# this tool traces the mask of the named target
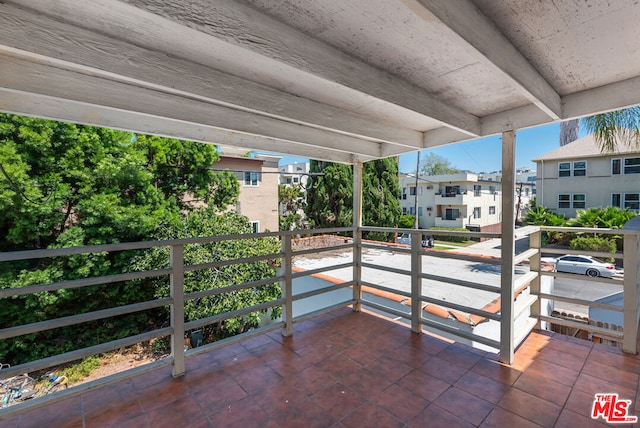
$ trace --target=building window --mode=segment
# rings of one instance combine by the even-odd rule
[[[624,161],[624,174],[636,174],[640,173],[640,157],[635,157],[637,158],[625,158]]]
[[[535,182],[537,178],[536,176],[531,176],[527,177],[527,182]]]
[[[415,207],[410,207],[410,215],[415,215]]]
[[[477,197],[481,195],[481,185],[474,185],[474,196]]]
[[[402,214],[405,215],[407,214],[407,209],[408,208],[404,207],[402,209]]]
[[[402,199],[405,200],[407,199],[406,188],[402,188]]]
[[[459,209],[449,208],[445,208],[445,213],[442,219],[445,220],[457,220],[459,216]]]
[[[415,196],[416,194],[416,187],[411,187],[409,188],[410,192],[410,196]]]
[[[569,208],[580,209],[586,207],[586,194],[559,194],[558,197],[558,208]]]
[[[489,215],[495,215],[496,211],[496,207],[494,206],[489,206]]]
[[[573,162],[560,162],[558,168],[558,177],[569,177],[573,175],[575,177],[581,177],[586,176],[587,162],[585,161],[577,161]]]
[[[620,208],[621,206],[621,193],[611,194],[611,206]]]
[[[530,196],[530,190],[529,188],[525,188],[525,196],[528,197]]]
[[[244,185],[247,186],[257,187],[258,185],[259,177],[259,173],[257,172],[245,172],[244,175]]]
[[[481,217],[481,207],[475,207],[473,211],[473,218],[476,219],[482,218]]]
[[[253,233],[260,233],[260,225],[259,221],[251,221],[252,234]]]
[[[625,193],[624,198],[624,208],[628,208],[631,210],[637,211],[640,210],[640,194],[638,193]]]
[[[571,208],[571,195],[567,194],[562,194],[558,195],[558,208]]]
[[[582,176],[586,176],[586,168],[587,164],[586,161],[579,161],[577,162],[573,162],[573,176],[575,177]]]
[[[293,180],[294,183],[298,183],[299,181],[299,177],[294,177]]]
[[[496,193],[496,186],[489,186],[489,193],[493,195],[494,194]]]
[[[621,173],[621,159],[612,159],[611,172],[612,175],[620,175]]]

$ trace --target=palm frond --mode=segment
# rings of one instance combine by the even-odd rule
[[[635,106],[627,109],[603,113],[583,118],[582,121],[585,127],[589,132],[594,134],[596,141],[599,145],[602,153],[614,153],[618,147],[618,143],[625,144],[630,146],[634,145],[640,149],[640,106]]]

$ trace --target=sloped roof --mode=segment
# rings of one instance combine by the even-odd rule
[[[584,158],[608,156],[616,156],[635,153],[636,154],[640,153],[640,148],[623,142],[618,139],[616,151],[603,153],[593,134],[591,134],[565,145],[532,160],[535,162],[554,160]]]

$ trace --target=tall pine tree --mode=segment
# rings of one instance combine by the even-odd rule
[[[312,177],[307,190],[307,204],[306,215],[312,223],[312,227],[343,227],[352,225],[353,213],[353,170],[351,166],[327,162],[311,160],[310,173],[322,173],[322,176]],[[388,158],[365,163],[363,169],[363,222],[364,226],[397,227],[401,212],[401,207],[398,197],[400,190],[398,179],[398,158]],[[392,234],[371,232],[365,233],[364,238],[379,240],[392,240]]]

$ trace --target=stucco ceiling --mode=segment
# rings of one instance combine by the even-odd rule
[[[349,0],[0,0],[0,110],[208,142],[342,162],[364,161],[633,105],[640,103],[640,33],[635,28],[640,19],[640,3],[630,0]]]

